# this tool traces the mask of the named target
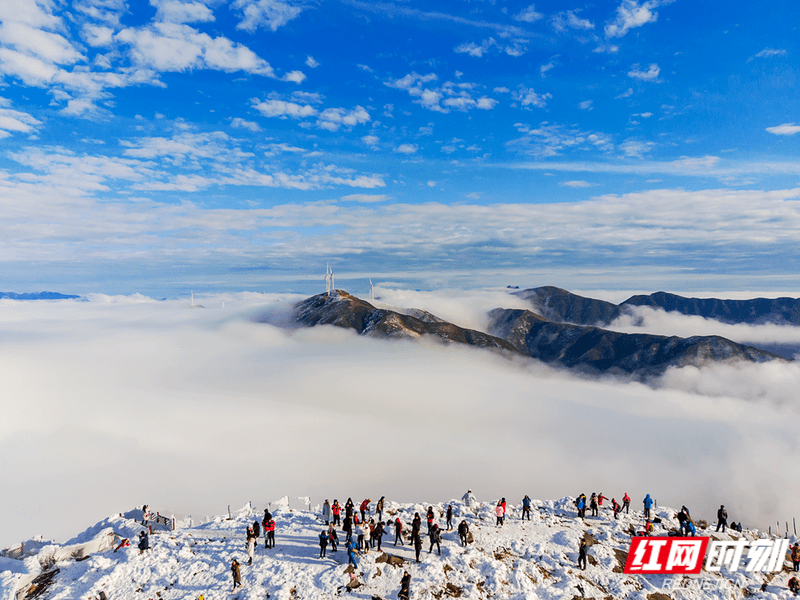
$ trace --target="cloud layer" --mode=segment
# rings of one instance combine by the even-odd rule
[[[252,314],[286,306],[287,296],[236,295],[195,298],[206,310],[189,310],[187,301],[154,302],[144,297],[95,297],[89,302],[3,303],[0,372],[4,382],[0,477],[15,494],[3,496],[1,510],[18,518],[1,524],[0,539],[4,545],[38,533],[63,539],[105,516],[144,502],[163,512],[190,513],[197,519],[252,501],[264,502],[281,496],[352,497],[383,495],[400,500],[447,500],[471,487],[480,498],[533,496],[551,498],[595,490],[618,496],[627,490],[635,499],[651,492],[664,505],[688,504],[695,515],[708,517],[721,501],[730,507],[732,518],[757,525],[789,517],[799,488],[785,476],[799,456],[795,432],[800,423],[796,403],[774,394],[797,388],[800,376],[795,368],[739,372],[731,385],[731,373],[717,369],[675,374],[660,391],[632,384],[577,379],[535,364],[514,362],[491,353],[428,342],[387,342],[356,337],[346,330],[323,328],[290,332],[249,321]],[[501,299],[496,293],[435,295],[384,289],[379,294],[394,302],[408,301],[472,323],[482,308]]]

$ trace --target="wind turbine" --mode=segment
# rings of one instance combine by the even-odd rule
[[[325,276],[326,294],[330,295],[331,286],[332,274],[329,265],[329,263],[326,263],[326,274]]]
[[[370,285],[370,298],[374,303],[374,287],[370,277],[369,279]]]

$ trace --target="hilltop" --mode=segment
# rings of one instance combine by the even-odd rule
[[[0,595],[8,599],[19,589],[19,600],[38,597],[52,600],[97,598],[102,590],[108,600],[194,600],[202,593],[207,600],[331,599],[340,595],[365,600],[396,600],[404,569],[412,575],[411,594],[412,600],[456,597],[485,600],[491,598],[572,600],[579,598],[649,600],[694,600],[754,597],[765,599],[789,598],[786,588],[790,565],[778,574],[705,572],[699,577],[708,584],[702,591],[687,578],[678,578],[685,587],[677,591],[663,590],[665,577],[622,574],[633,530],[642,526],[641,513],[622,514],[615,522],[608,507],[601,508],[599,517],[577,518],[571,497],[547,501],[533,500],[532,521],[520,521],[520,506],[510,504],[505,526],[495,526],[494,501],[481,503],[472,509],[453,499],[454,525],[466,519],[475,541],[462,549],[455,531],[444,531],[441,556],[428,552],[427,538],[418,564],[409,545],[393,547],[394,534],[384,536],[383,553],[373,550],[362,556],[355,574],[360,584],[350,596],[344,587],[350,580],[347,556],[342,547],[320,560],[317,536],[325,528],[318,511],[290,509],[286,498],[270,504],[277,526],[275,549],[265,549],[260,537],[253,566],[246,565],[245,528],[262,517],[261,507],[245,507],[232,517],[218,516],[198,526],[180,522],[178,529],[156,532],[150,536],[151,549],[141,554],[135,546],[142,512],[136,510],[104,519],[64,545],[33,541],[31,555],[23,561],[0,558]],[[430,503],[404,504],[388,501],[384,517],[409,524],[416,511],[423,516]],[[655,533],[663,535],[677,526],[674,509],[659,506],[654,512],[662,521]],[[231,595],[230,562],[236,557],[241,564],[243,587]],[[756,539],[758,532],[716,534],[708,530],[699,532],[718,540]],[[578,545],[583,538],[589,546],[587,570],[577,569]],[[444,529],[446,503],[433,503],[437,523]],[[121,538],[130,538],[134,546],[113,551]]]

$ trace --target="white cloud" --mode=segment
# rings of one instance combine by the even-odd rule
[[[66,38],[61,35],[36,28],[24,23],[10,21],[0,23],[0,40],[5,48],[12,48],[18,52],[31,57],[35,57],[46,63],[55,64],[73,64],[86,59]]]
[[[480,46],[479,46],[472,42],[462,44],[453,49],[457,53],[465,53],[475,57],[481,57],[488,51],[491,46],[495,44],[495,41],[492,37],[487,40],[483,40]]]
[[[555,66],[555,62],[551,60],[549,63],[540,66],[540,75],[545,78],[545,74]]]
[[[704,170],[714,168],[720,160],[720,157],[707,155],[702,157],[685,157],[671,162],[673,165],[681,169],[698,170]]]
[[[514,16],[514,20],[525,22],[532,23],[543,18],[545,16],[535,10],[535,5],[532,4],[528,7],[522,10],[521,12]]]
[[[0,130],[5,138],[11,136],[9,132],[24,133],[31,133],[36,127],[42,123],[29,114],[9,108],[11,105],[11,101],[0,97]]]
[[[546,101],[552,97],[551,93],[537,94],[533,89],[520,84],[519,86],[519,90],[512,93],[512,97],[524,107],[531,106],[543,108],[546,104]]]
[[[320,63],[310,56],[307,56],[305,63],[309,68],[314,68],[318,67]]]
[[[587,19],[580,18],[575,10],[568,10],[555,14],[550,20],[551,24],[556,31],[561,32],[567,31],[568,29],[589,30],[594,28],[594,24]]]
[[[646,119],[652,117],[653,114],[650,112],[644,112],[646,113],[641,113],[639,116]]]
[[[800,125],[796,125],[793,123],[784,123],[784,124],[777,126],[770,127],[766,128],[766,131],[776,135],[793,135],[800,132]]]
[[[339,200],[346,202],[369,203],[377,203],[392,199],[391,196],[384,194],[352,194],[350,195],[342,196]]]
[[[300,71],[295,70],[285,74],[282,80],[291,82],[299,84],[303,82],[306,78],[305,74]]]
[[[374,146],[378,144],[380,140],[378,136],[374,135],[366,135],[361,138],[361,141],[366,144],[370,146]]]
[[[593,102],[592,100],[587,100],[579,103],[578,107],[582,110],[592,110],[592,106]]]
[[[775,49],[767,47],[762,50],[753,56],[760,58],[767,58],[775,56],[787,56],[787,51],[783,49]]]
[[[652,150],[656,143],[629,139],[620,144],[619,147],[623,152],[626,157],[640,157]]]
[[[393,151],[397,153],[408,154],[412,154],[418,152],[418,145],[414,144],[402,144]]]
[[[322,111],[318,117],[318,126],[331,131],[336,131],[341,126],[352,127],[356,125],[368,123],[371,119],[366,110],[360,106],[357,106],[352,109],[336,108],[329,108]]]
[[[649,0],[641,4],[636,0],[622,0],[622,1],[616,12],[615,19],[605,24],[605,38],[622,37],[631,29],[639,27],[657,20],[658,14],[653,9],[673,2],[675,0]]]
[[[492,109],[497,101],[484,96],[476,100],[473,96],[473,90],[477,88],[476,84],[463,82],[457,83],[448,81],[437,87],[430,87],[426,85],[439,79],[435,74],[421,75],[413,72],[399,79],[386,81],[385,86],[406,91],[414,98],[414,102],[429,110],[446,113],[453,109],[464,111],[476,108],[481,109]]]
[[[183,2],[179,0],[150,0],[150,3],[156,7],[157,11],[156,18],[159,20],[174,23],[210,22],[215,20],[213,13],[206,5],[201,2]]]
[[[470,192],[472,193],[465,194],[464,197],[467,198],[474,200],[480,200],[481,196],[482,196],[482,192]]]
[[[633,89],[631,88],[627,88],[629,89],[625,92],[615,97],[615,99],[627,98],[633,95]]]
[[[236,117],[231,120],[231,127],[236,128],[247,129],[254,132],[260,131],[261,127],[257,123],[240,118]]]
[[[231,5],[232,9],[241,10],[242,21],[236,27],[252,33],[262,26],[275,31],[297,17],[304,9],[304,5],[278,0],[235,0]]]
[[[290,117],[298,119],[315,116],[319,113],[315,108],[307,104],[303,105],[278,99],[270,99],[263,102],[255,98],[251,100],[253,107],[266,117],[278,117],[283,118]]]
[[[436,187],[437,183],[438,182],[430,180],[428,181],[427,182],[427,186],[432,188],[435,187]]]
[[[559,182],[560,187],[561,186],[575,188],[587,188],[596,186],[596,184],[581,180],[570,180],[566,181]]]
[[[660,69],[658,65],[654,63],[650,64],[647,71],[641,71],[639,63],[633,65],[631,69],[628,73],[628,77],[639,79],[643,81],[659,82],[658,78],[660,71]]]
[[[554,124],[544,123],[534,129],[519,123],[517,128],[523,136],[505,143],[507,147],[522,153],[532,155],[540,158],[560,155],[565,149],[591,148],[607,152],[613,150],[614,146],[609,136],[602,133],[582,131],[576,128],[567,128]]]
[[[116,35],[116,39],[130,46],[132,60],[139,65],[153,68],[159,71],[183,71],[200,68],[206,68],[230,72],[241,71],[272,77],[276,76],[269,64],[246,47],[223,37],[213,38],[185,24],[163,23],[156,23],[148,27],[136,29],[124,29]]]

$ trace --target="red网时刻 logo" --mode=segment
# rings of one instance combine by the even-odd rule
[[[664,574],[679,575],[700,574],[705,557],[705,571],[718,572],[724,567],[733,572],[741,569],[747,572],[774,572],[782,569],[789,543],[788,539],[770,540],[766,539],[750,540],[711,541],[706,537],[633,537],[624,570],[625,574]]]

